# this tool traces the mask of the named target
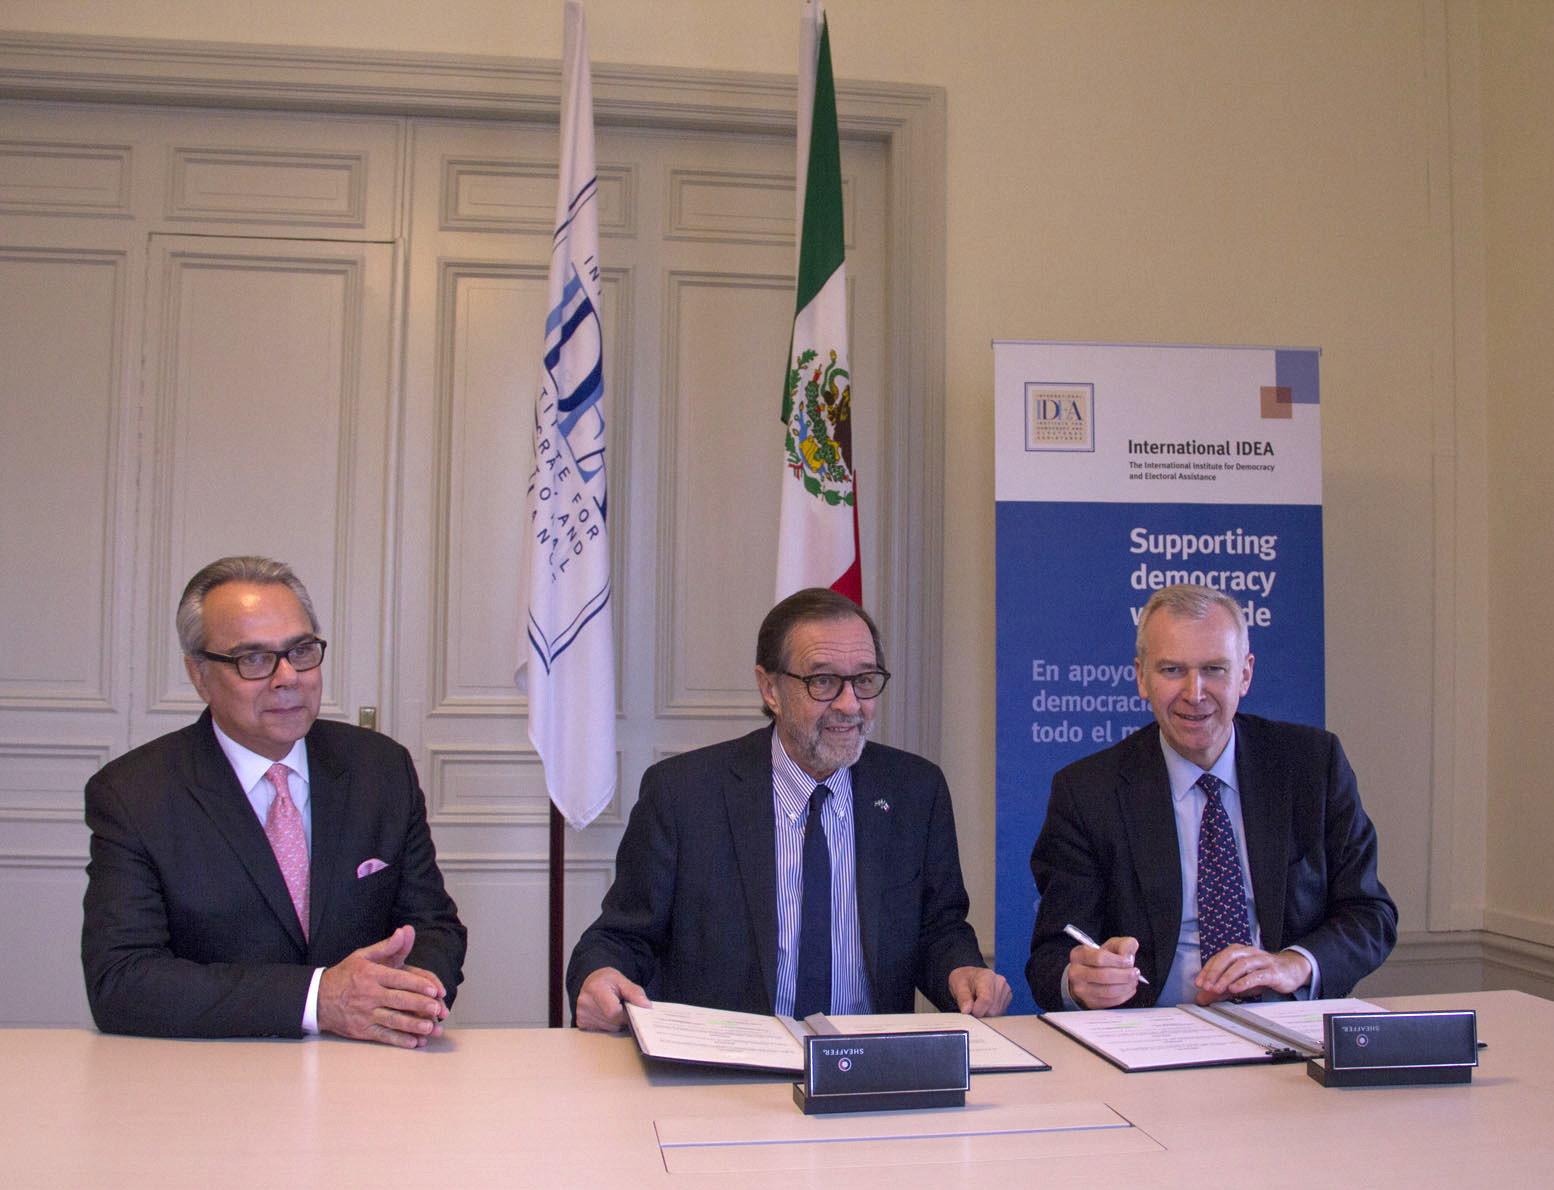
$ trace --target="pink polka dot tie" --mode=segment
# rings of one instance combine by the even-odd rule
[[[1223,783],[1212,774],[1204,773],[1197,782],[1207,795],[1200,822],[1197,880],[1198,926],[1201,961],[1205,964],[1218,952],[1233,944],[1249,945],[1251,940],[1241,865],[1229,817],[1221,801],[1220,793]]]
[[[277,762],[267,770],[266,776],[276,791],[265,821],[265,831],[273,850],[306,939],[309,931],[309,857],[301,816],[289,793],[287,767]]]

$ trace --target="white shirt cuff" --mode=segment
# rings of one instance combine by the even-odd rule
[[[1082,1010],[1082,1006],[1073,998],[1070,991],[1069,968],[1066,964],[1060,980],[1060,993],[1065,1009],[1072,1010]]]
[[[302,1021],[302,1028],[305,1034],[316,1034],[320,1032],[317,1020],[317,1004],[321,978],[324,968],[316,968],[313,973],[305,1003],[304,1013]]]

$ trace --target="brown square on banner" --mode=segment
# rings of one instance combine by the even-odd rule
[[[1291,419],[1293,415],[1292,388],[1286,386],[1262,386],[1260,390],[1261,400],[1261,418]]]

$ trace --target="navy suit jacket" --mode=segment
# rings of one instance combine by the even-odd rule
[[[426,821],[424,801],[408,751],[384,735],[320,719],[307,734],[312,836],[309,937],[305,939],[266,835],[215,736],[208,709],[195,723],[133,750],[105,766],[85,786],[85,815],[92,832],[82,935],[82,961],[92,1016],[103,1031],[161,1036],[302,1036],[301,1021],[313,969],[335,964],[360,947],[383,940],[402,923],[416,926],[416,940],[407,962],[437,974],[451,1003],[461,976],[466,934],[443,884]],[[357,867],[372,858],[388,866],[358,879]]]
[[[1240,714],[1236,715],[1236,767],[1261,946],[1270,953],[1295,944],[1309,950],[1319,963],[1321,996],[1344,996],[1388,956],[1396,940],[1397,909],[1377,876],[1377,838],[1359,800],[1355,776],[1335,735],[1315,728]],[[1061,931],[1070,922],[1100,941],[1117,935],[1138,937],[1137,966],[1150,985],[1141,984],[1126,1007],[1152,1006],[1173,961],[1183,914],[1179,845],[1158,725],[1152,723],[1114,746],[1064,768],[1054,778],[1047,814],[1030,863],[1040,898],[1026,973],[1037,1005],[1044,1010],[1062,1009],[1061,977],[1074,943]]]
[[[771,1015],[775,1010],[778,945],[771,727],[663,761],[647,769],[618,852],[616,876],[598,919],[583,933],[568,963],[567,984],[575,1018],[577,996],[586,976],[601,967],[616,967],[656,999]],[[862,950],[876,1012],[911,1012],[916,986],[942,1011],[956,1010],[947,982],[952,969],[984,963],[967,912],[949,792],[938,766],[909,753],[868,742],[852,772],[858,910]]]

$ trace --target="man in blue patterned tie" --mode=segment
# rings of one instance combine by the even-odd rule
[[[660,1000],[767,1014],[910,1012],[918,989],[941,1009],[983,1016],[1003,1013],[1012,997],[1007,981],[985,966],[967,912],[949,792],[939,768],[921,757],[867,741],[877,700],[888,680],[877,627],[865,611],[837,592],[813,587],[786,598],[768,613],[757,636],[755,677],[771,727],[662,761],[647,770],[618,851],[616,877],[597,920],[583,933],[571,957],[566,980],[578,1026],[613,1031],[625,1026],[625,1005]]]
[[[1387,957],[1396,939],[1396,908],[1377,876],[1377,839],[1358,797],[1356,779],[1336,736],[1318,729],[1236,713],[1252,681],[1254,659],[1240,606],[1222,591],[1186,584],[1158,590],[1141,612],[1135,647],[1139,692],[1150,704],[1156,723],[1058,772],[1031,864],[1040,898],[1026,972],[1037,1004],[1045,1010],[1213,1002],[1229,998],[1345,996]],[[1075,945],[1063,930],[1071,924],[1103,941],[1098,947]]]

